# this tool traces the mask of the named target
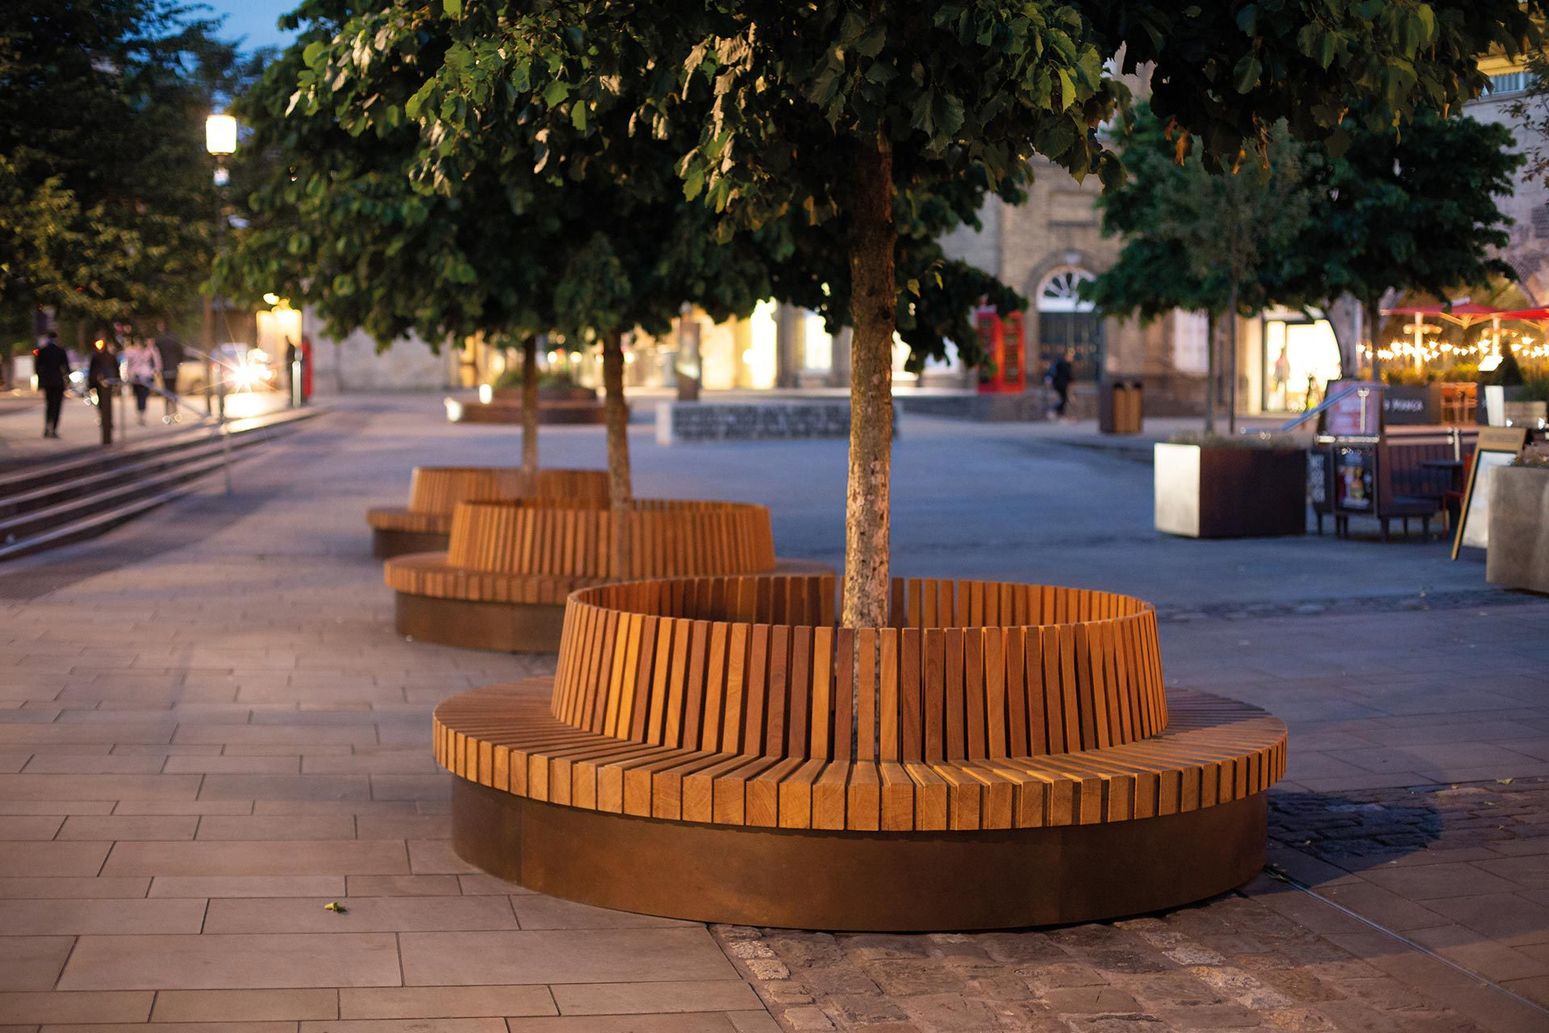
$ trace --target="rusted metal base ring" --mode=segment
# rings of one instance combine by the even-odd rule
[[[445,552],[448,548],[449,535],[444,533],[404,531],[374,528],[372,536],[372,556],[383,559],[401,555],[424,552]]]
[[[565,899],[621,910],[698,921],[811,929],[885,931],[969,930],[1062,924],[1146,913],[1186,904],[1241,886],[1263,867],[1266,831],[1265,793],[1197,811],[1141,820],[1004,831],[891,833],[786,830],[667,821],[547,804],[453,777],[453,846],[461,858],[497,876]]]
[[[515,652],[557,652],[563,627],[564,605],[491,602],[438,598],[400,592],[396,594],[395,624],[398,634],[422,641],[465,648]]]

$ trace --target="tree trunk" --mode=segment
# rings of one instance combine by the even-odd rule
[[[1380,298],[1367,300],[1364,305],[1365,328],[1371,352],[1370,367],[1370,380],[1381,383],[1381,360],[1378,353],[1380,345],[1379,338],[1380,316]]]
[[[1238,331],[1239,322],[1237,285],[1234,281],[1229,295],[1228,316],[1228,340],[1229,348],[1225,369],[1228,380],[1227,389],[1227,409],[1228,435],[1235,436],[1237,415]]]
[[[846,627],[879,627],[887,625],[889,595],[890,469],[893,417],[891,386],[892,348],[896,317],[895,253],[897,237],[893,208],[892,154],[890,141],[880,131],[875,140],[859,149],[853,169],[853,224],[849,256],[852,287],[851,421],[846,514],[846,545],[841,620]]]
[[[629,448],[627,436],[628,415],[623,386],[624,361],[620,331],[611,330],[603,335],[603,373],[609,481],[609,494],[613,528],[612,569],[615,576],[626,577],[633,573],[629,519],[632,493]]]
[[[539,467],[538,438],[539,416],[539,403],[536,335],[527,335],[522,342],[522,469],[530,490],[534,490]]]
[[[1207,366],[1204,417],[1204,433],[1210,434],[1215,432],[1215,405],[1217,389],[1217,352],[1216,335],[1218,322],[1214,311],[1208,311],[1207,316]]]

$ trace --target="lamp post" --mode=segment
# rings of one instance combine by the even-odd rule
[[[224,215],[219,192],[229,181],[229,170],[225,167],[224,159],[235,152],[237,144],[237,121],[232,115],[221,113],[213,113],[206,118],[206,150],[215,160],[213,182],[216,189],[216,226],[215,249],[219,249],[224,230]],[[207,366],[206,389],[206,412],[210,415],[213,405],[214,380],[218,372],[214,359],[215,335],[214,297],[208,293],[203,298],[203,332],[202,337]]]

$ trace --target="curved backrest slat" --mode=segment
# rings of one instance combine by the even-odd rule
[[[1168,723],[1154,609],[1140,600],[1107,592],[993,582],[900,580],[893,584],[893,627],[856,629],[835,627],[833,576],[696,578],[628,583],[579,591],[568,601],[553,698],[555,717],[584,730],[648,744],[764,756],[926,763],[1075,752],[1126,743],[1160,733]]]
[[[500,573],[588,578],[694,577],[710,573],[752,573],[770,570],[776,564],[768,509],[756,505],[708,501],[638,500],[621,513],[609,508],[606,500],[536,499],[500,502],[464,501],[454,508],[447,561],[453,567]],[[630,539],[630,563],[625,570],[615,552],[615,521],[624,519]]]
[[[450,515],[459,502],[477,500],[510,500],[527,497],[550,499],[606,499],[608,495],[608,477],[605,470],[541,469],[531,481],[519,467],[415,467],[412,473],[409,506],[410,511]]]

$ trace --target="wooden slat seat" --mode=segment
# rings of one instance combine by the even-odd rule
[[[461,694],[436,709],[434,744],[437,762],[462,779],[519,796],[578,808],[670,820],[794,829],[843,829],[860,831],[969,830],[1049,827],[1164,816],[1222,804],[1262,792],[1285,773],[1284,724],[1256,708],[1210,696],[1181,694],[1172,704],[1177,726],[1143,741],[1078,753],[928,762],[828,760],[657,746],[581,731],[553,717],[532,690],[546,679],[527,686],[502,686]]]
[[[462,501],[455,507],[446,551],[398,555],[384,564],[384,581],[396,594],[396,628],[407,637],[473,648],[551,652],[558,648],[566,597],[573,591],[622,579],[768,572],[778,569],[827,569],[820,566],[783,563],[775,557],[768,510],[760,505],[686,500],[635,500],[620,515],[606,500],[533,498],[502,502]],[[618,554],[615,526],[622,517],[630,541],[627,561]]]
[[[1154,610],[1147,603],[1114,593],[1001,583],[898,580],[892,601],[896,628],[832,628],[834,578],[815,576],[698,578],[616,584],[577,592],[569,599],[557,670],[547,706],[530,692],[495,689],[457,696],[436,709],[437,760],[468,781],[539,800],[668,819],[778,827],[871,830],[1021,828],[1156,816],[1261,792],[1283,773],[1285,730],[1280,722],[1247,705],[1200,696],[1169,702],[1163,692]]]
[[[1118,593],[977,581],[895,580],[887,628],[835,627],[833,576],[691,577],[607,584],[578,590],[568,598],[555,676],[462,693],[436,707],[435,760],[454,775],[453,842],[461,856],[508,879],[584,902],[700,920],[850,929],[978,928],[1075,921],[1143,912],[1199,899],[1241,884],[1263,864],[1267,790],[1286,770],[1286,727],[1258,708],[1218,697],[1164,692],[1154,608]]]
[[[535,479],[529,479],[520,468],[482,467],[416,467],[412,474],[408,507],[380,507],[367,510],[368,525],[377,530],[446,535],[450,532],[453,512],[458,502],[469,500],[509,500],[523,498],[563,499],[606,499],[608,495],[608,474],[601,470],[553,469],[540,470]]]

